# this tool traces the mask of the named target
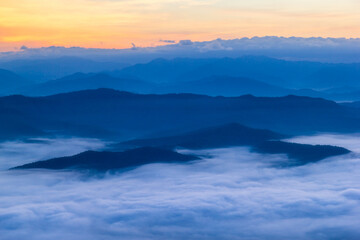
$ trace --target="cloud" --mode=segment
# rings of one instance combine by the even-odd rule
[[[177,42],[174,40],[159,40],[159,42],[166,43],[172,43],[170,44],[175,43]]]
[[[190,40],[180,40],[178,45],[183,46],[188,46],[193,45],[193,42]]]
[[[291,37],[287,38],[283,37],[267,36],[269,37],[259,37],[235,39],[223,40],[225,39],[218,39],[210,41],[198,42],[190,40],[181,40],[177,43],[173,43],[172,40],[159,40],[170,44],[154,47],[141,47],[135,46],[136,51],[132,51],[134,47],[127,49],[102,49],[74,47],[68,48],[55,46],[44,48],[29,48],[22,51],[7,53],[0,53],[2,57],[2,61],[18,59],[50,58],[54,58],[66,56],[73,56],[92,59],[99,61],[110,61],[123,62],[125,58],[130,63],[146,62],[161,57],[171,58],[184,57],[191,57],[195,58],[202,57],[237,57],[245,55],[258,55],[293,60],[305,60],[325,62],[359,62],[360,56],[360,39],[356,38],[349,39],[341,38],[309,38]]]
[[[153,164],[140,167],[134,170],[97,178],[89,178],[84,175],[70,172],[36,171],[0,172],[0,235],[3,240],[18,239],[107,239],[271,239],[321,239],[356,239],[360,235],[359,224],[360,207],[358,198],[360,189],[359,178],[360,159],[357,154],[339,158],[331,158],[318,163],[294,168],[270,168],[273,161],[286,161],[285,156],[252,153],[246,148],[230,148],[201,151],[197,153],[213,156],[193,163],[183,164]]]
[[[322,135],[304,136],[300,136],[289,139],[287,141],[303,144],[302,143],[314,144],[318,144],[320,143],[325,145],[329,144],[330,145],[343,146],[352,151],[356,152],[360,152],[360,134],[343,135],[337,134],[320,134]]]
[[[48,139],[39,138],[35,139],[32,139],[27,142],[17,141],[12,141],[4,142],[0,143],[0,170],[4,170],[13,167],[30,162],[49,159],[50,158],[73,155],[87,150],[95,150],[103,148],[105,145],[105,143],[99,140],[95,139],[77,138],[57,139]]]
[[[206,51],[204,52],[210,51],[214,51],[225,50],[230,51],[234,49],[230,46],[224,46],[223,43],[224,41],[221,39],[216,39],[218,40],[211,41],[205,44],[201,49],[201,51]]]

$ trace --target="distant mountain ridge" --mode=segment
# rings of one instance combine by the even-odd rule
[[[21,89],[17,90],[22,94],[29,96],[46,96],[55,94],[72,92],[76,91],[96,89],[103,88],[110,88],[116,90],[136,92],[138,93],[147,92],[151,89],[155,88],[155,84],[153,84],[143,81],[135,79],[115,78],[103,73],[83,74],[85,73],[75,73],[75,74],[67,76],[63,78],[42,83],[30,86],[26,88]]]
[[[6,62],[0,62],[0,67],[13,71],[24,78],[31,80],[32,82],[39,83],[44,82],[55,79],[61,78],[67,75],[73,74],[79,72],[96,72],[118,70],[128,65],[123,63],[113,62],[100,62],[80,57],[65,56],[61,57],[56,57],[44,59],[39,58],[33,59],[22,59],[14,60]]]
[[[359,90],[348,87],[331,89],[324,91],[317,91],[309,89],[288,89],[269,84],[249,78],[224,76],[213,76],[198,80],[175,83],[168,83],[156,84],[136,79],[130,79],[114,77],[106,73],[80,73],[80,72],[55,80],[53,80],[38,84],[17,84],[15,88],[3,89],[2,95],[16,94],[20,94],[28,96],[47,96],[62,93],[67,93],[75,91],[88,90],[102,88],[110,88],[116,90],[150,94],[185,93],[202,94],[212,96],[216,96],[235,97],[248,94],[261,97],[278,97],[290,95],[305,96],[322,98],[339,101],[360,100],[360,88]]]
[[[273,97],[291,95],[318,97],[339,101],[360,100],[360,63],[343,64],[296,61],[289,61],[261,56],[243,56],[235,58],[192,58],[156,59],[150,62],[126,67],[125,65],[116,63],[98,62],[79,58],[65,57],[57,59],[28,61],[24,60],[7,63],[0,63],[0,67],[6,67],[34,82],[41,82],[25,88],[20,85],[10,91],[0,91],[1,95],[22,94],[30,96],[45,96],[60,93],[101,88],[109,88],[140,93],[156,93],[160,94],[171,93],[191,93],[215,96],[236,96],[248,94]],[[48,72],[52,76],[46,79],[42,76],[34,75]],[[349,88],[344,92],[342,88]]]
[[[157,59],[145,64],[139,64],[125,68],[113,74],[120,76],[135,77],[146,81],[157,82],[177,82],[192,81],[213,76],[227,76],[249,78],[258,80],[268,84],[289,88],[309,88],[313,89],[348,86],[359,87],[360,84],[358,80],[360,76],[360,63],[346,64],[322,63],[316,62],[294,61],[287,61],[267,57],[255,56],[244,56],[237,58],[220,58],[200,59],[178,58],[170,60],[162,59]]]
[[[155,90],[159,93],[186,93],[201,94],[213,96],[239,96],[247,94],[250,94],[258,96],[281,96],[288,95],[294,91],[272,85],[259,81],[253,79],[237,77],[221,76],[210,76],[200,80],[180,82],[181,83],[164,84]]]
[[[183,133],[201,128],[236,122],[254,128],[268,129],[285,134],[302,134],[322,132],[349,132],[360,131],[360,110],[356,108],[349,108],[324,99],[293,96],[271,98],[265,97],[256,97],[249,95],[238,97],[211,97],[203,95],[187,94],[166,94],[162,95],[150,94],[136,94],[106,89],[98,89],[60,94],[44,97],[32,97],[16,96],[0,97],[0,109],[3,119],[9,123],[13,123],[26,121],[27,125],[42,132],[58,135],[72,135],[105,138],[113,137],[126,140],[128,137],[157,136]],[[5,132],[6,129],[0,126],[0,130]],[[22,134],[18,132],[17,136],[21,138]],[[17,115],[10,113],[16,111]]]

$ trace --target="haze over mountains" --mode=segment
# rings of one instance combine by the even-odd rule
[[[347,153],[345,149],[322,146],[305,146],[279,142],[281,134],[314,134],[320,132],[346,133],[360,130],[360,110],[353,105],[339,104],[324,99],[330,99],[339,101],[360,99],[360,63],[327,63],[303,61],[290,61],[261,56],[244,56],[233,58],[212,57],[166,59],[162,58],[130,66],[120,62],[101,62],[83,58],[66,56],[56,59],[40,59],[35,61],[24,59],[0,63],[0,66],[5,66],[27,77],[26,79],[10,71],[5,70],[0,72],[3,82],[3,95],[22,94],[0,98],[2,140],[23,139],[42,136],[51,137],[69,137],[73,136],[98,138],[106,140],[124,141],[133,138],[150,137],[146,144],[134,144],[145,147],[152,146],[163,148],[180,146],[187,148],[198,146],[213,148],[243,145],[250,146],[256,151],[270,153],[285,153],[304,162],[321,159],[332,155]],[[234,137],[227,138],[220,137],[229,132],[235,133],[240,129],[233,125],[234,129],[221,128],[210,135],[181,135],[204,127],[219,126],[235,122],[249,127],[272,130],[281,133],[270,141],[262,139],[257,142],[248,142],[257,134],[240,132]],[[318,151],[329,154],[312,155]],[[217,136],[212,141],[210,136]],[[243,139],[243,143],[236,141]]]
[[[24,48],[19,52],[8,53],[0,62],[0,66],[7,70],[0,70],[0,104],[1,140],[27,139],[33,137],[88,137],[121,142],[121,150],[126,150],[126,144],[144,147],[173,148],[215,148],[237,146],[249,146],[256,152],[286,154],[291,158],[299,160],[294,165],[315,161],[338,154],[345,154],[348,150],[331,146],[305,145],[282,142],[282,138],[287,135],[314,134],[321,132],[348,133],[360,131],[360,110],[357,103],[339,104],[328,100],[345,101],[360,100],[360,64],[356,61],[359,39],[287,38],[266,37],[260,38],[198,42],[186,41],[153,48],[136,48],[125,50],[112,50],[52,47],[39,49]],[[100,159],[102,153],[91,152],[84,155]],[[65,159],[70,163],[79,159],[75,156]],[[343,59],[335,57],[335,52],[342,52]]]
[[[139,93],[191,93],[215,96],[237,96],[248,94],[273,97],[291,95],[318,97],[339,101],[349,101],[360,100],[360,85],[358,80],[360,76],[360,64],[336,64],[312,62],[285,61],[266,57],[246,56],[238,58],[215,58],[201,59],[179,58],[170,60],[158,59],[145,64],[138,64],[124,68],[123,64],[114,63],[110,64],[106,63],[87,62],[77,58],[75,64],[71,64],[71,58],[52,60],[31,61],[32,67],[16,65],[19,71],[28,78],[19,77],[15,72],[0,73],[2,79],[10,79],[5,83],[0,83],[2,87],[0,94],[4,95],[15,94],[21,94],[31,96],[44,96],[82,90],[102,88],[110,88],[123,91],[129,91]],[[65,75],[55,80],[51,77]],[[86,68],[77,68],[78,63]],[[60,64],[69,65],[61,68]],[[82,74],[78,69],[85,70]],[[43,80],[47,75],[48,81]],[[34,74],[43,76],[38,78]],[[55,68],[58,72],[52,72]]]
[[[263,38],[193,42],[189,40],[154,48],[134,48],[123,50],[50,47],[37,49],[22,48],[19,52],[0,53],[0,112],[0,238],[8,240],[21,239],[194,239],[297,239],[302,240],[359,239],[359,214],[360,118],[360,39],[290,38],[267,37]]]
[[[250,95],[238,97],[211,97],[203,95],[184,94],[144,95],[105,89],[82,91],[45,97],[35,97],[13,96],[0,98],[0,106],[3,124],[1,126],[2,138],[20,137],[29,136],[33,132],[54,135],[94,137],[109,139],[121,139],[138,136],[178,133],[201,128],[236,122],[252,127],[272,130],[287,134],[304,134],[320,132],[352,132],[360,130],[360,109],[347,107],[322,99],[293,96],[274,98],[255,97]]]
[[[4,62],[0,60],[0,67],[15,72],[22,77],[30,80],[35,83],[39,83],[64,77],[64,76],[73,74],[78,72],[82,72],[86,73],[91,72],[99,72],[107,70],[113,70],[120,69],[125,66],[127,66],[127,64],[116,62],[105,62],[97,61],[79,57],[67,56],[62,57],[56,57],[43,59],[39,58],[24,59],[20,59]]]
[[[43,83],[36,84],[21,88],[18,88],[18,92],[24,95],[31,96],[44,96],[56,94],[61,93],[67,93],[75,91],[94,89],[103,88],[109,88],[117,90],[135,92],[141,93],[144,92],[151,92],[151,90],[155,88],[156,85],[151,83],[140,80],[134,79],[119,78],[110,76],[104,73],[92,74],[76,73],[71,75],[70,75],[63,78]]]
[[[159,82],[197,81],[207,77],[222,76],[248,78],[284,88],[307,88],[319,90],[342,87],[353,88],[358,88],[360,45],[360,39],[308,38],[255,37],[230,40],[217,39],[213,41],[203,42],[182,41],[178,43],[152,48],[136,48],[120,50],[114,49],[91,49],[54,47],[34,49],[24,47],[21,51],[15,52],[1,53],[0,68],[12,71],[33,83],[39,83],[62,78],[79,72],[90,73],[109,72],[111,76],[118,77],[133,78],[144,81]],[[1,94],[16,93],[22,93],[16,89],[11,92],[7,91]],[[347,89],[347,93],[355,90]]]
[[[193,59],[180,58],[171,60],[159,59],[153,61],[147,64],[138,64],[124,69],[117,73],[121,76],[135,76],[141,79],[153,82],[173,82],[197,80],[216,75],[220,75],[251,78],[271,84],[294,88],[324,88],[344,86],[348,85],[353,86],[360,86],[357,80],[360,75],[360,64],[336,64],[313,62],[287,61],[272,58],[255,56],[245,56],[238,58],[227,58]],[[343,81],[337,81],[340,77]]]

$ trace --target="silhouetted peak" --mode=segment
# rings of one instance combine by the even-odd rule
[[[73,156],[50,159],[51,160],[40,161],[23,165],[11,169],[31,169],[35,168],[54,169],[73,169],[86,170],[105,171],[140,166],[145,164],[160,163],[186,162],[199,159],[198,157],[190,155],[184,155],[170,150],[147,147],[139,148],[120,152],[105,152],[87,151]]]

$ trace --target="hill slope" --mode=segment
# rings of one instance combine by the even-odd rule
[[[77,73],[72,75],[56,80],[49,81],[44,83],[34,85],[18,91],[21,93],[28,96],[44,96],[62,93],[84,90],[88,90],[102,88],[109,88],[117,90],[126,91],[139,92],[147,92],[151,90],[156,85],[139,80],[133,79],[127,79],[115,78],[110,76],[106,74],[89,74]]]
[[[255,148],[253,150],[261,153],[276,154],[286,154],[290,158],[289,162],[280,163],[280,166],[297,166],[304,165],[310,163],[319,161],[324,159],[330,157],[338,156],[350,153],[349,150],[341,147],[326,145],[313,145],[292,143],[279,141],[266,141],[253,147]]]
[[[105,133],[110,133],[124,140],[136,137],[141,137],[146,135],[159,137],[182,133],[202,128],[226,124],[234,122],[255,128],[268,129],[282,133],[295,134],[303,134],[321,132],[351,132],[360,131],[360,110],[355,108],[348,108],[327,100],[304,97],[290,96],[274,98],[256,97],[248,95],[239,97],[212,97],[200,95],[186,94],[144,95],[105,89],[67,93],[45,97],[34,97],[12,96],[0,98],[0,112],[3,119],[24,121],[33,128],[59,135],[76,135],[98,137],[108,137]],[[20,114],[12,116],[10,112],[16,112]]]
[[[246,56],[238,58],[224,58],[202,59],[176,58],[172,60],[158,59],[145,64],[138,64],[124,69],[116,73],[118,76],[130,76],[154,82],[176,82],[193,81],[213,76],[224,76],[241,77],[255,79],[273,85],[281,86],[287,88],[329,88],[346,86],[359,87],[360,84],[358,80],[360,76],[360,64],[343,64],[291,61],[280,60],[266,57],[252,56]]]
[[[272,140],[284,138],[286,136],[271,131],[246,127],[239,124],[234,123],[215,127],[206,128],[180,135],[160,138],[138,139],[124,142],[119,146],[123,145],[162,147],[180,147],[192,149],[217,148],[235,146],[241,146],[245,145],[250,146],[258,144],[268,140]]]
[[[344,148],[326,145],[314,145],[300,144],[278,141],[286,136],[270,131],[266,130],[249,128],[238,124],[229,124],[227,125],[203,129],[185,134],[182,135],[150,139],[138,139],[124,142],[117,145],[119,147],[128,145],[129,146],[141,146],[164,147],[173,148],[180,147],[188,149],[206,149],[239,146],[249,146],[254,151],[262,153],[277,154],[287,154],[291,161],[281,163],[281,166],[294,166],[307,164],[307,163],[319,161],[328,157],[341,155],[349,153],[350,151]]]
[[[44,161],[36,162],[13,168],[14,169],[31,169],[35,168],[56,169],[80,169],[87,170],[106,171],[139,166],[145,164],[158,163],[186,162],[198,159],[198,158],[194,156],[181,154],[168,150],[152,148],[139,148],[122,152],[102,152],[88,151],[73,156],[57,158]]]
[[[0,69],[0,93],[1,95],[5,95],[17,88],[25,86],[31,84],[31,82],[27,80],[24,79],[18,75],[10,71],[2,69]]]

